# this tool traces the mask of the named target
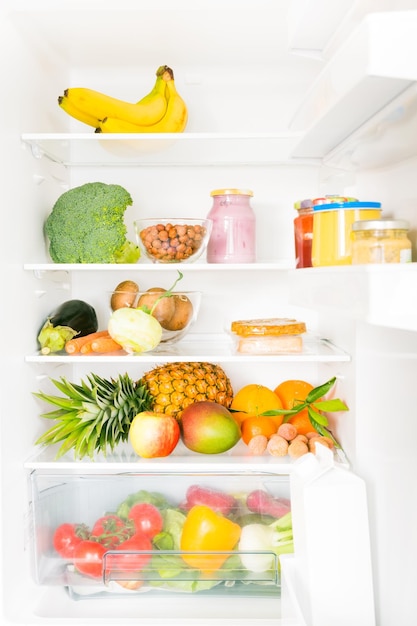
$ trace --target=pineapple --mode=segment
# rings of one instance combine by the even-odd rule
[[[33,395],[59,408],[41,416],[52,420],[56,423],[35,442],[41,445],[50,445],[62,442],[57,454],[57,459],[73,448],[75,457],[80,459],[86,456],[93,458],[95,452],[106,452],[109,447],[112,451],[119,442],[127,441],[131,422],[137,413],[147,410],[169,414],[179,419],[183,410],[191,403],[202,400],[215,401],[229,409],[233,398],[233,390],[229,379],[220,366],[206,362],[179,362],[158,366],[144,374],[140,381],[134,382],[127,373],[110,380],[91,374],[79,385],[69,382],[66,378],[51,381],[66,397],[48,395],[39,391]]]

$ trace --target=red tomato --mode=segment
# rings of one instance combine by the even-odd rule
[[[103,557],[107,549],[101,544],[95,541],[89,540],[84,540],[77,545],[74,552],[74,564],[76,568],[80,573],[96,578],[102,577],[103,573]]]
[[[97,520],[94,525],[91,532],[91,536],[108,549],[112,549],[130,537],[134,531],[133,525],[128,523],[128,524],[115,514],[110,514],[102,517]]]
[[[129,519],[133,520],[136,531],[141,532],[151,539],[157,534],[162,531],[163,525],[163,518],[158,508],[154,504],[142,502],[132,506],[128,515]]]
[[[138,532],[130,538],[117,546],[114,552],[110,552],[106,557],[106,561],[109,571],[118,572],[126,572],[141,571],[151,558],[152,544],[150,539],[142,533]],[[146,550],[148,553],[141,552]],[[116,553],[121,551],[121,554]]]
[[[63,523],[55,530],[53,538],[53,544],[55,549],[62,557],[71,559],[73,557],[75,548],[83,539],[87,539],[89,535],[88,528],[82,524]]]

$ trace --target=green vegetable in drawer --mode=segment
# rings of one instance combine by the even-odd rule
[[[290,553],[294,551],[293,541],[292,520],[291,512],[289,512],[271,524],[266,525],[261,523],[255,523],[246,525],[242,529],[238,547],[242,563],[247,570],[254,572],[264,572],[270,569],[274,569],[275,555]]]

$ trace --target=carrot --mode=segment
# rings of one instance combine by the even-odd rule
[[[105,336],[98,338],[91,343],[91,348],[93,352],[100,353],[104,353],[117,351],[122,350],[122,346],[115,341],[112,337],[108,336],[109,337]]]
[[[72,354],[80,352],[82,347],[86,344],[97,338],[104,336],[109,336],[107,329],[102,331],[98,331],[94,333],[80,337],[76,337],[66,342],[65,346],[65,350],[68,354]]]

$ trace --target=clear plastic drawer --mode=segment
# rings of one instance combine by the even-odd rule
[[[292,530],[288,476],[262,473],[234,474],[107,474],[71,475],[35,470],[29,474],[31,531],[30,541],[33,559],[33,574],[37,584],[65,586],[74,598],[102,595],[150,593],[187,593],[254,595],[280,595],[280,554],[293,552]]]

